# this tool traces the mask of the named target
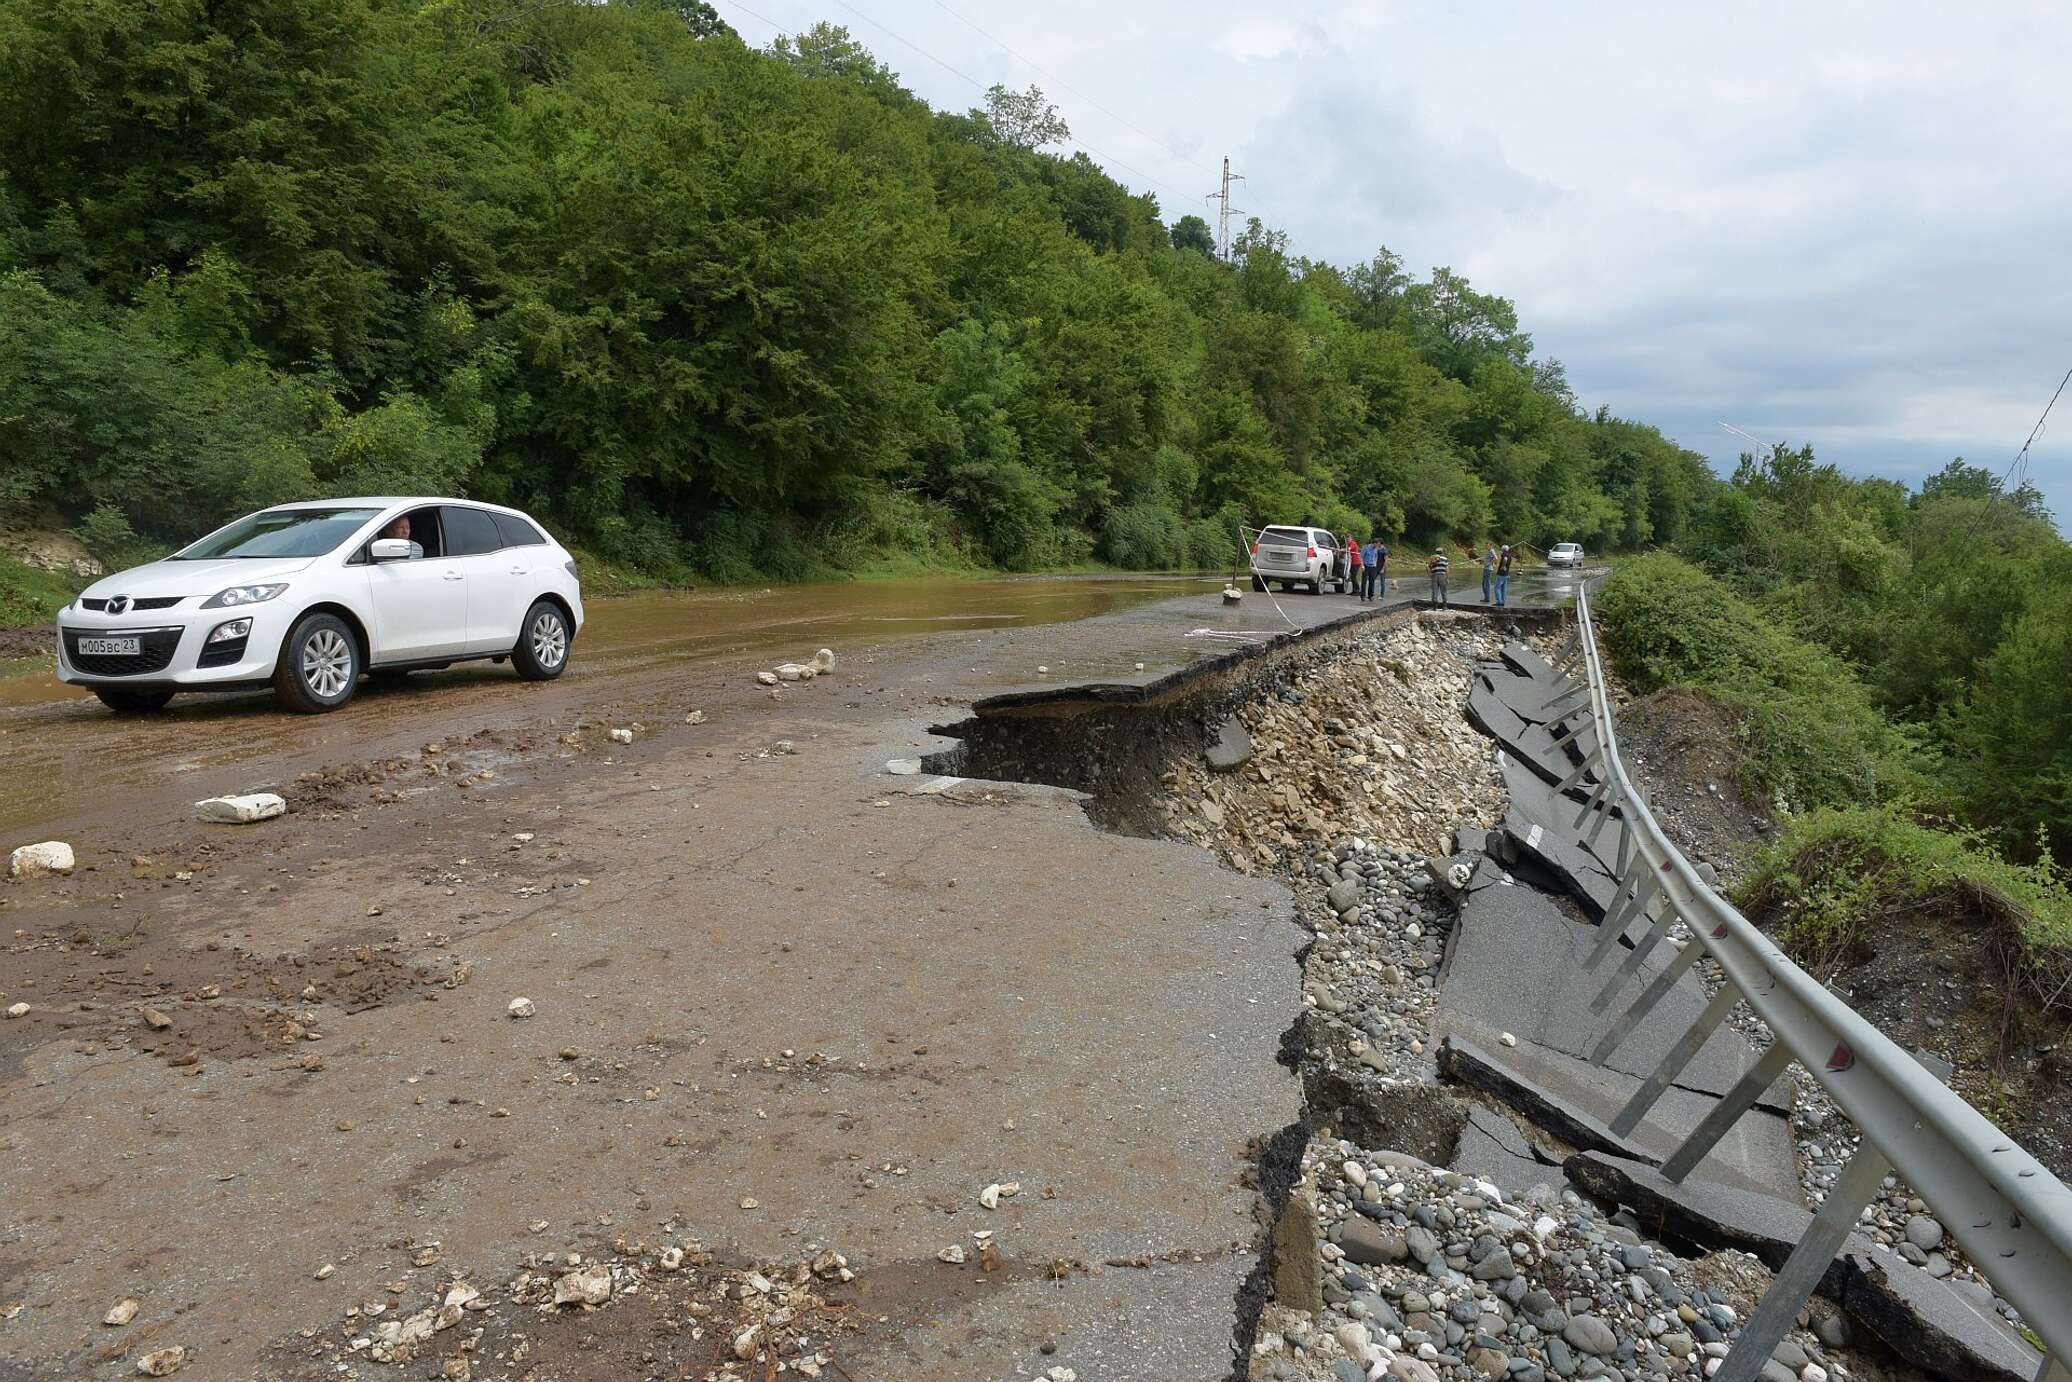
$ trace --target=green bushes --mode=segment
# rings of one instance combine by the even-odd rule
[[[1887,720],[1846,662],[1777,625],[1720,581],[1672,555],[1652,554],[1621,561],[1597,601],[1604,634],[1620,671],[1641,690],[1690,685],[1747,712],[1745,756],[1748,784],[1793,810],[1904,799],[1923,791],[1925,756],[1916,739]]]
[[[1928,824],[1894,807],[1852,806],[1828,808],[1789,819],[1779,837],[1756,852],[1740,898],[1751,912],[1775,912],[1783,921],[1787,938],[1806,953],[1829,958],[1847,946],[1864,921],[1882,911],[1942,900],[1953,910],[2003,924],[2037,962],[2060,963],[2072,945],[2072,893],[2067,874],[2047,860],[2025,866],[2007,861],[1980,834],[1945,824]]]
[[[13,628],[44,623],[69,601],[83,583],[78,579],[30,566],[4,555],[0,555],[0,628]]]

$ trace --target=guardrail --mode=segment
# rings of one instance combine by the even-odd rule
[[[1795,1062],[1823,1087],[1864,1138],[1713,1381],[1753,1382],[1891,1169],[1924,1199],[1965,1252],[2050,1349],[2037,1378],[2062,1377],[2072,1356],[2072,1190],[1946,1085],[1948,1066],[1931,1072],[1786,956],[1776,944],[1709,887],[1664,833],[1621,762],[1586,584],[1579,589],[1570,641],[1556,656],[1557,672],[1583,680],[1548,703],[1551,710],[1573,702],[1550,727],[1583,758],[1561,790],[1584,789],[1588,798],[1574,823],[1594,840],[1615,811],[1622,822],[1617,889],[1589,967],[1601,970],[1634,920],[1651,917],[1654,925],[1611,975],[1591,1006],[1601,1013],[1679,917],[1696,938],[1618,1018],[1592,1055],[1601,1065],[1702,952],[1719,963],[1726,984],[1611,1125],[1627,1135],[1737,1003],[1745,1002],[1774,1035],[1774,1043],[1661,1168],[1666,1178],[1679,1182],[1789,1064]]]

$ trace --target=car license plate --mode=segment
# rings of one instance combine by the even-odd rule
[[[1288,552],[1276,552],[1271,555],[1274,561],[1282,563],[1291,563],[1294,559],[1293,554]]]
[[[78,651],[83,655],[124,656],[136,656],[141,654],[141,639],[137,637],[93,638],[82,637],[78,641]]]

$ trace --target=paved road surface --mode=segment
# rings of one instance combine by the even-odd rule
[[[34,704],[0,713],[11,770],[7,844],[56,835],[80,851],[78,875],[0,887],[0,1003],[33,1007],[0,1030],[0,1308],[0,1377],[126,1376],[98,1317],[121,1295],[143,1299],[134,1345],[187,1344],[192,1377],[333,1375],[293,1352],[304,1328],[333,1333],[348,1305],[461,1269],[481,1286],[508,1280],[525,1256],[673,1226],[728,1258],[797,1259],[807,1244],[836,1245],[864,1268],[856,1298],[870,1329],[841,1352],[855,1378],[1028,1376],[1062,1362],[1086,1378],[1219,1376],[1255,1234],[1252,1144],[1298,1117],[1299,1090],[1274,1055],[1300,1003],[1289,898],[1277,885],[1227,874],[1192,847],[1099,834],[1062,792],[977,783],[927,795],[881,770],[973,697],[1013,687],[1146,676],[1224,648],[1195,632],[1284,628],[1255,594],[1230,611],[1210,592],[1114,607],[1078,622],[835,641],[839,675],[772,694],[750,680],[752,667],[810,655],[827,625],[787,622],[753,655],[608,657],[544,688],[478,672],[429,676],[316,721],[279,714],[261,699],[203,700],[155,721],[116,720],[81,702]],[[268,785],[296,810],[260,827],[200,827],[189,818],[196,797]],[[1010,1268],[990,1278],[934,1259],[981,1228],[995,1230]],[[1305,625],[1352,613],[1346,598],[1290,596],[1280,606]],[[1027,1189],[995,1212],[977,1205],[981,1187],[1012,1179]],[[1048,1281],[1047,1263],[1152,1262]],[[410,1249],[435,1239],[442,1265],[414,1272]],[[173,1019],[169,1033],[142,1024],[146,1000]],[[519,994],[538,1005],[529,1022],[504,1015]],[[291,1018],[323,1039],[292,1043]],[[630,747],[604,730],[640,724]]]

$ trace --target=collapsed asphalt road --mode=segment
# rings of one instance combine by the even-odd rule
[[[507,1303],[481,1323],[453,1300],[580,1257],[645,1262],[668,1246],[737,1266],[806,1263],[832,1249],[857,1269],[814,1318],[804,1357],[823,1345],[853,1377],[1221,1376],[1258,1241],[1260,1148],[1300,1118],[1300,1089],[1275,1058],[1299,997],[1291,903],[1279,885],[1234,877],[1198,849],[1100,833],[1066,793],[885,775],[885,760],[939,745],[925,726],[978,694],[1057,681],[1141,682],[1233,643],[1189,634],[1285,628],[1256,595],[1230,611],[1210,593],[1073,622],[843,647],[835,677],[767,692],[747,672],[813,649],[774,645],[755,661],[645,662],[538,690],[480,677],[435,678],[310,726],[241,701],[204,702],[166,721],[119,721],[69,706],[10,714],[10,764],[62,790],[70,768],[120,784],[119,799],[59,807],[19,840],[59,836],[80,853],[78,873],[0,888],[8,950],[0,1003],[29,1009],[0,1028],[0,1376],[130,1375],[152,1350],[182,1348],[182,1376],[387,1376],[396,1323],[445,1298],[455,1318],[419,1351],[459,1376],[703,1376],[710,1362],[659,1352],[653,1329],[559,1333]],[[187,804],[208,793],[267,787],[290,799],[290,815],[252,827],[200,826]],[[1354,613],[1350,600],[1293,598],[1279,605],[1311,624]],[[132,1323],[100,1321],[133,1297]]]

